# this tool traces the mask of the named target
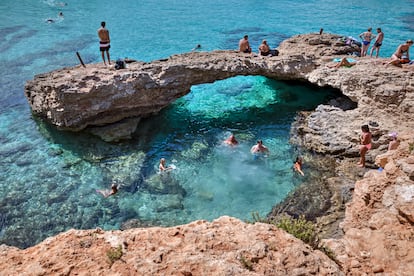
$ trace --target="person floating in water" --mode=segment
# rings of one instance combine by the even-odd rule
[[[293,167],[294,170],[303,176],[304,176],[304,174],[302,170],[302,163],[303,165],[302,159],[298,156],[295,161]]]
[[[231,146],[235,146],[239,144],[234,135],[232,133],[225,141],[224,139],[224,143]]]
[[[252,154],[269,153],[270,153],[269,149],[265,146],[263,144],[262,140],[258,140],[256,145],[253,146],[250,151],[251,151]]]
[[[172,165],[168,166],[166,166],[166,160],[165,158],[161,158],[160,160],[159,167],[159,172],[161,173],[166,171],[170,171],[174,169],[174,167]]]
[[[114,195],[118,192],[119,188],[119,185],[115,184],[117,183],[112,183],[111,188],[110,190],[106,189],[108,190],[96,190],[96,192],[101,194],[106,198],[112,195]]]
[[[201,44],[197,44],[192,50],[193,51],[195,51],[201,49]]]
[[[365,156],[367,152],[367,151],[371,149],[371,142],[372,136],[368,125],[362,125],[361,128],[362,133],[360,137],[360,160],[358,164],[361,167],[365,167]]]
[[[54,19],[55,18],[50,18],[46,19],[47,24],[48,23],[52,23],[60,21],[62,21],[64,18],[63,12],[59,12],[58,15],[58,17]]]

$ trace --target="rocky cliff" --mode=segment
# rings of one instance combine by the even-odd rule
[[[167,228],[131,229],[123,231],[73,230],[48,239],[36,246],[22,251],[15,248],[0,247],[1,264],[0,269],[4,275],[207,275],[342,275],[338,265],[321,252],[311,248],[295,238],[272,225],[260,223],[247,224],[231,217],[222,217],[212,222],[196,221],[186,225]]]
[[[414,137],[412,115],[414,108],[414,73],[412,69],[384,65],[385,59],[357,58],[357,64],[350,68],[333,66],[332,59],[355,51],[354,47],[345,44],[339,36],[327,34],[310,34],[291,37],[279,46],[280,56],[267,58],[227,51],[177,55],[165,60],[148,63],[131,63],[126,70],[113,71],[96,65],[63,69],[38,76],[27,84],[25,92],[34,112],[57,126],[75,130],[129,120],[136,126],[140,118],[157,112],[176,98],[188,93],[191,85],[209,82],[237,75],[262,75],[278,79],[296,79],[339,89],[351,102],[332,101],[329,105],[320,105],[314,112],[301,112],[292,128],[292,142],[316,152],[334,156],[338,165],[336,179],[354,178],[358,180],[349,187],[351,195],[339,227],[341,234],[326,238],[320,242],[331,250],[330,258],[271,225],[259,223],[247,224],[232,218],[224,217],[212,222],[198,221],[186,225],[169,228],[132,229],[123,231],[73,230],[48,239],[36,246],[23,250],[2,245],[0,252],[2,259],[0,270],[7,275],[89,275],[355,275],[414,275]],[[356,169],[353,158],[358,155],[358,139],[361,124],[369,124],[373,134],[373,147],[368,153],[368,169]],[[400,145],[397,150],[387,151],[388,131],[399,132]],[[347,202],[341,194],[342,186],[337,186],[330,196],[338,202]],[[338,221],[338,217],[328,209],[326,216]],[[125,137],[135,128],[130,126],[124,133]],[[105,133],[107,139],[115,138]]]

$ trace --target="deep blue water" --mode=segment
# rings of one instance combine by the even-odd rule
[[[204,51],[223,49],[236,49],[238,41],[244,34],[248,34],[252,47],[256,50],[261,40],[266,38],[272,47],[276,47],[282,40],[299,33],[317,32],[321,28],[328,32],[356,37],[369,27],[381,27],[386,35],[380,56],[388,57],[400,43],[413,36],[414,1],[267,1],[259,4],[255,1],[195,1],[183,0],[148,1],[68,0],[66,6],[60,6],[58,1],[26,0],[15,1],[1,0],[0,8],[0,243],[26,247],[57,233],[72,228],[92,228],[117,229],[126,219],[138,219],[147,224],[160,225],[175,225],[198,219],[214,219],[221,215],[229,215],[249,220],[251,212],[258,212],[263,216],[290,191],[304,180],[291,173],[291,162],[300,151],[289,144],[290,125],[297,111],[310,110],[333,96],[332,91],[316,89],[293,83],[287,84],[260,77],[238,77],[210,84],[194,86],[190,94],[180,99],[157,116],[143,121],[133,139],[119,144],[108,144],[86,134],[61,132],[33,117],[23,93],[24,84],[36,74],[67,66],[79,64],[75,52],[79,51],[86,63],[101,62],[96,32],[101,21],[106,21],[111,35],[111,56],[113,60],[126,57],[147,61],[189,51],[199,43]],[[260,138],[272,152],[265,160],[253,161],[248,149]],[[116,196],[104,199],[93,191],[108,188],[113,180],[123,185]],[[157,174],[156,168],[161,157],[178,168],[166,177]],[[232,131],[240,141],[240,146],[230,149],[221,143]],[[64,15],[63,21],[56,18],[60,10]],[[49,24],[44,21],[52,17],[56,22]]]

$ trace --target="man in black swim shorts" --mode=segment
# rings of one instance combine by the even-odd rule
[[[372,57],[374,51],[376,50],[376,57],[378,57],[380,49],[381,46],[384,38],[384,34],[381,29],[382,28],[377,28],[377,33],[378,33],[376,37],[374,45],[371,49],[370,56]]]
[[[106,23],[105,22],[101,22],[101,26],[98,30],[98,36],[100,40],[100,49],[103,61],[106,66],[104,51],[105,52],[106,52],[108,63],[111,64],[110,59],[109,51],[110,47],[110,39],[109,32],[105,27]]]

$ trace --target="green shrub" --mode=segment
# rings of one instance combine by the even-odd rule
[[[414,149],[414,143],[409,143],[409,151],[411,154]]]
[[[106,253],[109,260],[110,265],[112,265],[115,261],[120,260],[123,254],[122,250],[122,246],[120,245],[116,248],[110,248]]]
[[[252,262],[243,256],[241,256],[240,259],[239,259],[244,268],[248,269],[249,271],[253,271],[253,266]]]
[[[298,219],[288,217],[284,217],[277,222],[276,226],[282,229],[291,234],[297,238],[310,245],[316,249],[318,241],[316,228],[314,223],[305,219],[304,216],[300,216]]]

